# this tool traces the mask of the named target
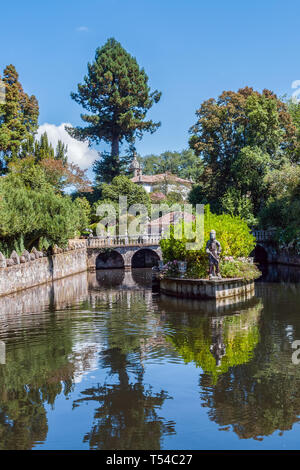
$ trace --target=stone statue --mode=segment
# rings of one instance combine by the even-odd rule
[[[221,279],[221,275],[219,269],[219,256],[221,252],[221,246],[220,242],[216,239],[216,234],[215,230],[211,230],[210,234],[210,238],[208,241],[206,245],[206,252],[209,256],[209,279],[211,279],[216,278]]]

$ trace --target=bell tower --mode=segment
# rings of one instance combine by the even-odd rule
[[[134,176],[137,177],[141,176],[142,175],[142,171],[140,163],[138,162],[136,152],[134,152],[133,157],[133,159],[131,163],[130,170],[134,172]]]

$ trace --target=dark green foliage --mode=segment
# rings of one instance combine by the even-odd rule
[[[228,256],[236,258],[243,257],[247,257],[255,247],[255,240],[246,223],[238,217],[234,217],[227,214],[217,215],[210,212],[210,207],[206,205],[204,217],[204,242],[202,246],[197,249],[188,249],[187,229],[192,226],[194,234],[195,232],[195,223],[182,224],[178,224],[171,230],[169,238],[163,239],[160,242],[164,261],[167,262],[178,260],[185,260],[188,264],[188,276],[202,278],[206,278],[208,274],[208,257],[206,253],[206,243],[209,238],[209,234],[212,229],[216,230],[217,238],[221,244],[222,250],[221,255],[223,259]],[[245,276],[250,272],[256,272],[255,268],[245,269]],[[236,266],[236,274],[241,271],[240,266]],[[182,234],[181,228],[184,229]]]
[[[295,126],[285,104],[277,98],[275,94],[268,90],[259,93],[247,87],[234,92],[225,90],[217,99],[210,99],[203,102],[197,113],[197,122],[191,129],[190,147],[200,156],[204,164],[204,170],[198,182],[201,186],[196,189],[191,197],[194,203],[209,202],[215,210],[221,211],[223,208],[222,199],[230,188],[234,188],[240,192],[241,197],[247,196],[253,207],[253,212],[255,216],[265,202],[267,195],[265,181],[266,174],[273,169],[281,166],[284,157],[290,161],[297,161],[297,150],[298,146]],[[241,204],[239,199],[236,204]]]
[[[30,136],[26,142],[22,144],[22,150],[20,154],[20,158],[25,158],[30,155],[34,157],[35,162],[38,163],[44,160],[49,159],[60,160],[65,166],[67,163],[67,154],[68,150],[67,146],[63,142],[59,140],[55,149],[53,147],[49,142],[47,133],[42,134],[39,140],[34,139],[34,136]]]
[[[134,183],[126,176],[121,175],[114,178],[111,184],[102,184],[102,199],[108,200],[118,204],[119,200],[119,196],[127,196],[127,200],[128,206],[135,204],[143,204],[149,208],[150,204],[150,199],[148,194],[143,187]]]
[[[39,108],[36,97],[27,95],[23,90],[22,86],[18,79],[18,73],[13,65],[10,65],[5,68],[2,79],[5,87],[5,100],[4,104],[0,104],[0,146],[1,166],[0,170],[4,170],[9,162],[18,157],[21,150],[22,145],[26,145],[27,140],[33,140],[33,136],[36,132],[38,125]]]
[[[169,172],[178,176],[184,179],[189,179],[196,182],[200,177],[203,170],[203,166],[202,162],[192,149],[185,149],[180,152],[172,151],[166,151],[159,155],[149,155],[140,159],[142,167],[143,173],[152,175]]]
[[[95,174],[95,179],[96,187],[100,187],[102,183],[110,183],[116,176],[120,175],[121,171],[121,164],[119,156],[113,156],[106,152],[102,152],[100,160],[96,160],[93,164],[93,170]]]
[[[69,238],[73,237],[88,225],[87,205],[83,202],[72,202],[70,197],[57,194],[53,188],[47,181],[45,174],[40,166],[33,166],[24,169],[22,173],[10,173],[1,179],[0,184],[0,240],[1,250],[8,251],[15,248],[18,241],[22,241],[22,245],[29,249],[34,246],[46,249],[51,245],[65,246]]]
[[[155,132],[161,123],[155,123],[151,120],[145,120],[148,110],[159,101],[161,94],[156,90],[151,92],[148,82],[148,78],[143,68],[140,68],[136,60],[114,39],[109,39],[103,47],[97,49],[94,62],[88,64],[88,72],[84,79],[84,83],[78,85],[77,93],[71,93],[71,97],[79,104],[90,113],[81,115],[82,120],[86,123],[87,127],[66,128],[70,135],[79,140],[97,143],[104,142],[111,144],[111,170],[112,176],[119,174],[119,144],[125,140],[130,143],[134,142],[135,137],[141,138],[144,132]],[[96,165],[101,179],[104,167],[109,166],[109,162],[106,158],[102,166]]]

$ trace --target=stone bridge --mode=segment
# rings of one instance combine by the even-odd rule
[[[123,268],[128,269],[140,267],[151,267],[157,264],[162,258],[161,250],[159,245],[160,237],[145,235],[146,236],[134,237],[93,237],[87,239],[87,253],[88,267],[90,270],[111,268]]]
[[[273,242],[274,238],[274,230],[253,230],[252,233],[256,239],[256,246],[252,254],[257,262],[277,262],[278,254]]]
[[[88,266],[89,270],[102,269],[122,268],[129,269],[137,267],[151,267],[157,264],[159,260],[162,260],[162,254],[159,244],[161,237],[158,235],[145,235],[137,237],[121,237],[117,236],[107,237],[91,237],[86,240]],[[257,261],[266,262],[275,262],[278,255],[273,243],[274,233],[272,230],[253,230],[252,233],[256,238],[257,244],[252,254]]]

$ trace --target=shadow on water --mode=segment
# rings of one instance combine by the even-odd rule
[[[160,449],[162,436],[175,434],[175,423],[159,416],[158,411],[166,400],[171,398],[166,391],[154,392],[150,386],[143,383],[144,370],[139,361],[124,348],[109,348],[100,355],[100,366],[109,370],[109,376],[116,379],[101,385],[96,385],[81,391],[81,397],[73,402],[73,409],[88,403],[95,403],[94,422],[91,428],[85,435],[83,441],[89,443],[90,449],[116,449],[120,450],[141,449]]]
[[[259,268],[263,275],[259,278],[259,282],[269,282],[290,283],[300,283],[300,266],[292,266],[280,264],[269,264],[263,263],[259,264]]]
[[[145,289],[151,289],[152,283],[152,272],[151,268],[142,269],[136,268],[138,269],[134,269],[126,271],[123,269],[115,269],[110,271],[106,269],[101,270],[97,270],[96,273],[89,273],[88,277],[89,289],[107,289],[128,290],[135,290],[140,288]]]

